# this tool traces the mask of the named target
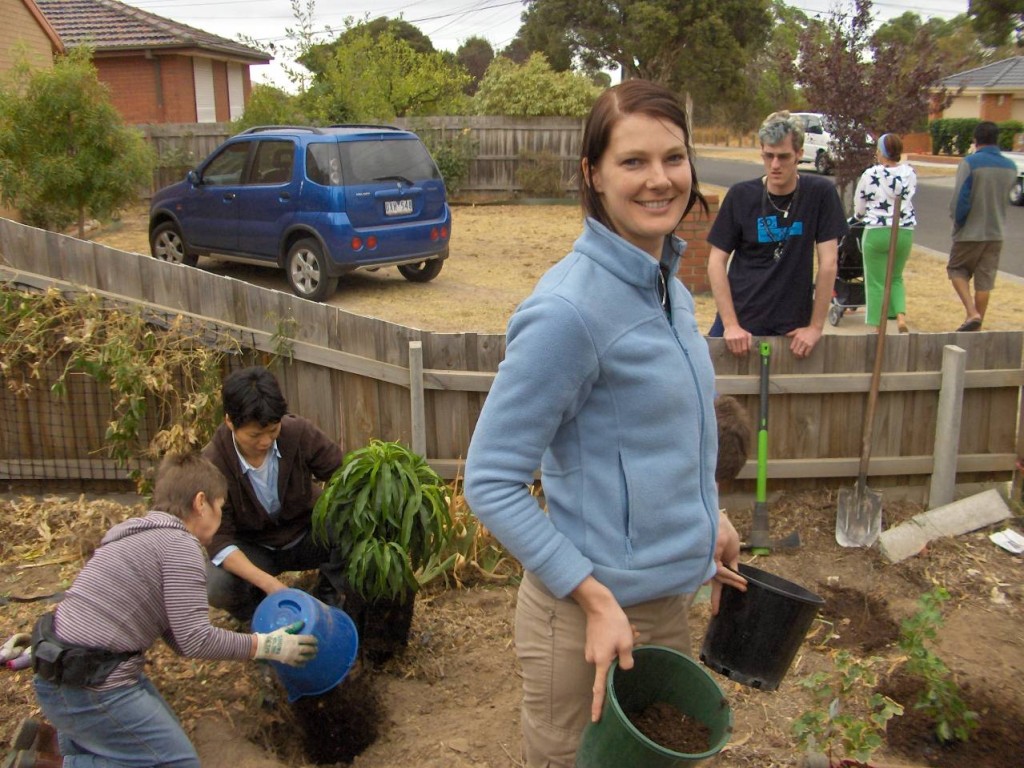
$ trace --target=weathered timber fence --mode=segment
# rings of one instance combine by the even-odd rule
[[[361,446],[373,437],[401,440],[417,448],[446,478],[458,475],[481,407],[504,350],[503,334],[432,333],[371,319],[199,269],[175,265],[0,219],[1,279],[41,289],[86,290],[157,313],[179,313],[238,335],[244,345],[271,352],[281,328],[292,327],[292,361],[283,368],[282,383],[292,409],[309,417],[348,448]],[[955,454],[958,483],[1009,480],[1024,443],[1020,398],[1024,377],[1021,331],[962,334],[900,334],[887,340],[869,472],[872,487],[926,486],[933,469],[943,352],[947,345],[957,345],[966,351],[961,428]],[[789,352],[785,338],[772,339],[768,476],[773,490],[842,485],[857,475],[863,416],[874,357],[873,336],[826,335],[811,359],[797,360]],[[36,401],[16,407],[22,421],[14,430],[34,435],[31,441],[0,434],[0,479],[16,478],[15,469],[32,463],[59,478],[60,467],[46,464],[46,441],[32,420],[47,404]],[[734,358],[719,340],[709,340],[720,393],[738,395],[751,413],[756,415],[760,368],[756,356]],[[58,403],[77,419],[95,424],[94,433],[102,437],[106,421],[101,410]],[[79,446],[83,457],[97,462],[102,444]],[[748,480],[756,474],[752,460],[739,476]]]

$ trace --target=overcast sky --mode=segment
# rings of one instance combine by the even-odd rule
[[[381,0],[374,2],[354,2],[334,0],[320,0],[316,5],[315,28],[318,32],[329,26],[335,30],[343,29],[346,18],[353,17],[360,21],[367,13],[372,18],[383,15],[402,18],[416,26],[428,36],[437,49],[455,51],[468,37],[479,36],[487,39],[497,51],[506,46],[514,37],[520,25],[520,16],[524,7],[520,0]],[[287,41],[283,29],[294,24],[290,0],[125,0],[128,4],[229,39],[245,34],[257,39],[267,47]],[[948,19],[967,10],[968,0],[874,0],[874,13],[883,20],[912,10],[924,18],[933,16]],[[282,86],[287,83],[276,60],[271,65],[252,67],[254,82],[270,81]],[[795,0],[788,4],[811,14],[824,13],[834,6],[834,0]],[[307,0],[299,0],[304,9]]]

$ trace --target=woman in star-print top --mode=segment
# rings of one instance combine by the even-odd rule
[[[859,179],[854,196],[854,212],[857,218],[865,221],[862,245],[866,290],[866,324],[879,326],[894,207],[897,197],[902,197],[899,229],[893,271],[888,318],[897,320],[898,329],[902,334],[908,331],[906,320],[906,293],[903,278],[903,270],[911,251],[916,217],[912,201],[916,188],[916,174],[912,167],[902,160],[903,143],[898,135],[887,133],[878,140],[876,154],[877,164],[867,169]]]

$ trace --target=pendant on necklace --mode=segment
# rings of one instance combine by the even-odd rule
[[[784,246],[784,242],[779,242],[776,246],[774,250],[773,257],[775,262],[780,261],[783,253]]]
[[[783,211],[782,215],[784,220],[789,218],[788,217],[789,210],[787,209]]]

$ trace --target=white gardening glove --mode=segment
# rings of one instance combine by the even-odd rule
[[[316,656],[318,642],[316,636],[296,634],[302,629],[304,622],[300,620],[269,633],[257,633],[257,650],[254,658],[280,662],[292,666],[301,666]]]

